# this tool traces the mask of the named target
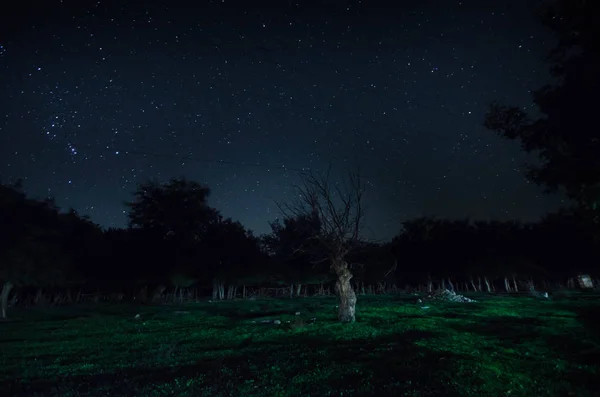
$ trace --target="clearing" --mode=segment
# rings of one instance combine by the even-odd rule
[[[11,319],[0,324],[0,396],[231,396],[528,396],[598,396],[600,364],[600,296],[575,294],[568,299],[540,300],[529,297],[470,295],[477,303],[417,302],[417,296],[359,296],[356,324],[345,325],[337,323],[335,298],[320,297],[285,300],[255,300],[154,306],[102,305],[47,309],[12,310]]]

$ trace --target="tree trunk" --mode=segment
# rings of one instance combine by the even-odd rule
[[[450,288],[450,291],[455,292],[455,289],[453,283],[452,284],[450,277],[448,280],[448,284]]]
[[[215,279],[213,279],[212,299],[213,301],[218,299],[218,289],[219,283],[218,285],[218,281],[215,277]]]
[[[213,300],[224,300],[225,298],[225,284],[224,280],[218,278],[214,278],[213,281],[213,285],[212,296]]]
[[[161,284],[154,289],[152,294],[151,301],[153,303],[158,303],[162,301],[162,296],[166,288],[165,286]]]
[[[484,277],[484,281],[486,285],[486,289],[488,293],[491,293],[492,291],[490,284],[487,278],[488,277]]]
[[[219,280],[219,298],[220,300],[224,300],[225,298],[225,283],[223,280]]]
[[[511,292],[511,288],[507,277],[504,278],[505,289],[507,293]]]
[[[335,289],[338,294],[339,300],[339,307],[338,318],[340,322],[355,322],[355,310],[357,298],[354,289],[352,288],[351,281],[352,275],[348,267],[346,262],[342,260],[338,260],[333,263],[333,268],[337,275],[338,279],[336,282]]]
[[[7,281],[3,285],[2,291],[0,296],[1,312],[1,316],[0,318],[5,319],[7,318],[8,302],[8,300],[10,293],[14,286],[11,282]]]

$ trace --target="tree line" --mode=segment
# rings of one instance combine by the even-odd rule
[[[297,207],[285,217],[271,223],[271,232],[257,237],[240,223],[224,217],[208,204],[209,187],[184,179],[173,179],[165,183],[150,181],[139,186],[128,206],[129,227],[104,229],[73,210],[63,212],[51,201],[28,198],[20,185],[0,185],[0,278],[3,282],[3,314],[11,296],[15,299],[34,299],[45,291],[54,293],[52,300],[69,293],[98,294],[147,302],[164,299],[163,293],[170,291],[174,300],[183,299],[190,289],[216,300],[248,297],[264,288],[278,288],[290,297],[331,291],[342,297],[350,291],[348,299],[356,300],[355,293],[373,293],[406,290],[430,291],[441,288],[463,291],[513,291],[547,283],[564,284],[579,273],[590,273],[597,276],[600,257],[599,227],[584,210],[573,209],[550,214],[535,223],[435,219],[425,217],[405,221],[399,234],[388,242],[373,242],[360,239],[357,214],[349,212],[357,203],[339,204],[331,214],[327,214],[328,202],[315,203],[314,188],[308,185],[306,198],[310,208]],[[328,199],[326,191],[320,198]]]

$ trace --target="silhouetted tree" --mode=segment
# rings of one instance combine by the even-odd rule
[[[323,258],[325,253],[318,254],[318,250],[324,248],[314,237],[320,233],[321,226],[319,218],[314,212],[310,214],[301,214],[295,217],[289,217],[271,223],[271,233],[263,237],[263,242],[276,264],[276,273],[280,279],[290,285],[290,298],[295,293],[299,296],[303,284],[326,281],[327,277],[328,267],[323,261],[313,262],[314,257]]]
[[[347,260],[352,267],[355,283],[358,287],[358,281],[363,288],[365,284],[370,285],[379,285],[383,290],[388,285],[396,284],[398,280],[398,259],[392,255],[392,243],[382,244],[376,242],[362,241],[349,253]]]
[[[130,228],[140,231],[146,243],[145,250],[152,253],[152,262],[164,262],[155,267],[152,271],[155,280],[168,280],[175,274],[184,274],[191,271],[199,265],[201,253],[200,248],[203,240],[207,237],[209,227],[219,221],[219,215],[218,211],[208,206],[207,201],[211,189],[196,182],[182,179],[171,179],[168,183],[160,184],[154,180],[140,185],[134,193],[135,200],[126,204],[130,209],[128,216]]]
[[[165,275],[165,262],[161,260],[162,255],[158,252],[165,248],[151,239],[140,229],[132,229],[110,228],[104,232],[97,257],[101,265],[86,267],[87,286],[94,290],[117,292],[135,288],[141,285],[156,284],[162,282]]]
[[[73,210],[62,214],[52,200],[36,200],[27,198],[19,183],[12,186],[0,185],[0,278],[3,282],[2,301],[2,317],[6,316],[7,302],[10,292],[14,285],[36,286],[41,287],[66,286],[83,282],[80,269],[86,261],[87,249],[92,247],[86,243],[94,236],[98,238],[101,234],[100,229],[86,218],[82,218]]]
[[[584,209],[590,210],[590,214],[596,221],[600,221],[600,129],[597,125],[597,98],[600,88],[600,24],[598,20],[600,2],[587,0],[557,0],[544,16],[545,23],[555,31],[559,39],[559,45],[551,52],[549,59],[552,64],[552,72],[558,81],[534,91],[533,100],[542,117],[533,117],[521,108],[493,102],[485,118],[485,126],[506,138],[520,141],[524,150],[538,154],[542,164],[529,166],[528,175],[533,181],[545,186],[547,191],[554,191],[561,188]]]
[[[185,243],[199,241],[206,232],[208,226],[218,220],[218,212],[207,205],[207,199],[211,193],[209,188],[193,181],[189,181],[184,178],[174,179],[161,185],[156,181],[151,181],[141,184],[134,193],[135,201],[126,203],[130,210],[128,214],[130,228],[138,228],[150,232],[162,239],[171,240]]]
[[[212,278],[213,284],[213,299],[225,299],[225,286],[228,285],[227,298],[231,299],[235,297],[237,287],[244,284],[247,280],[261,270],[258,267],[261,254],[258,239],[240,223],[229,218],[225,219],[220,217],[218,221],[211,224],[207,230],[206,236],[202,243],[203,261],[209,263],[205,263],[201,271]]]

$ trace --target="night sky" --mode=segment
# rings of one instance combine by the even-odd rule
[[[309,2],[276,1],[268,2],[199,1],[197,8],[179,7],[173,2],[46,1],[14,11],[4,7],[0,26],[0,175],[4,183],[23,177],[26,190],[33,197],[55,196],[58,206],[74,208],[104,227],[126,226],[125,202],[138,184],[154,177],[163,182],[180,175],[209,185],[213,191],[208,203],[259,234],[269,231],[268,223],[280,215],[273,200],[290,202],[300,169],[324,170],[331,163],[336,176],[359,164],[368,181],[366,237],[387,239],[399,231],[403,220],[425,215],[456,218],[537,220],[540,215],[557,208],[562,198],[544,195],[539,187],[524,180],[522,164],[528,160],[517,143],[506,141],[481,126],[488,102],[495,100],[531,108],[530,91],[551,80],[543,57],[554,44],[553,35],[540,24],[533,2],[520,0],[498,1],[397,1],[395,8],[377,7],[378,2],[331,1]]]

